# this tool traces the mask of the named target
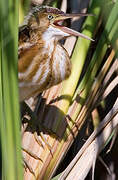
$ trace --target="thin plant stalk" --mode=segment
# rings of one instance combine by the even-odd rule
[[[68,95],[69,99],[63,99],[60,104],[59,106],[60,110],[61,110],[66,114],[67,112],[76,88],[82,71],[86,58],[91,42],[87,40],[80,38],[79,37],[75,47],[71,60],[72,62],[72,71],[71,75],[68,80],[66,80],[63,84],[62,89],[60,95]],[[95,14],[95,16],[87,17],[87,18],[83,26],[84,28],[85,29],[81,32],[84,34],[92,38],[92,36],[95,30],[100,13],[101,7],[101,2],[98,0],[97,1],[93,1],[93,3],[90,8],[89,11],[94,14]],[[61,119],[61,117],[58,118],[60,118],[55,125],[55,126],[53,129],[55,132],[58,127],[60,123]],[[85,28],[87,27],[91,27],[89,29]]]

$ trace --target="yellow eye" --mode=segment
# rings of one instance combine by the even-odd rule
[[[53,17],[52,15],[48,15],[48,19],[50,20],[54,18]]]

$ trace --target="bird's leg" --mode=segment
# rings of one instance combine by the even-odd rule
[[[30,124],[28,125],[32,125],[36,123],[33,123],[37,121],[37,111],[40,106],[42,97],[40,93],[38,100],[38,107],[34,108],[37,109],[33,111],[28,104],[24,101],[21,103],[21,113],[22,123],[27,123],[27,125]],[[29,118],[25,117],[28,115]],[[25,126],[25,130],[27,127],[28,126]]]
[[[35,124],[34,126],[34,121],[35,123],[37,120],[37,114],[39,107],[40,109],[41,101],[41,97],[42,99],[41,95],[40,95],[36,105],[36,107],[34,111],[34,113],[31,109],[24,101],[22,104],[22,117],[23,115],[23,111],[25,110],[30,117],[30,120],[26,119],[25,120],[24,122],[28,124],[27,125],[25,128],[26,129],[28,125],[29,125],[33,126],[33,127],[35,130],[35,132],[33,134],[36,141],[39,145],[40,146],[44,148],[44,146],[42,142],[42,141],[46,144],[46,145],[52,155],[51,147],[47,141],[42,131],[42,128],[40,124],[38,122],[38,129],[41,139],[43,140],[41,141],[38,136],[37,132],[36,127],[34,128]],[[27,148],[22,147],[22,150],[26,153],[28,154],[35,159],[38,160],[42,161],[38,156],[29,150],[25,149]],[[34,175],[34,173],[32,169],[29,165],[27,161],[24,159],[25,168],[26,166],[33,175]]]
[[[42,132],[40,132],[40,136],[43,141],[47,147],[53,157],[52,148],[46,139]],[[39,138],[36,132],[34,133],[34,137],[37,143],[44,148],[44,147],[40,140],[39,139]]]
[[[37,117],[38,109],[40,108],[41,104],[42,97],[42,93],[40,93],[38,97],[38,99],[37,103],[35,107],[34,113]]]
[[[25,116],[24,115],[24,111],[25,113],[25,114],[29,115],[31,118],[32,119],[37,119],[36,115],[35,114],[28,105],[28,104],[23,101],[21,104],[21,117]],[[29,122],[30,121],[26,119],[22,121],[24,122],[25,123]]]
[[[27,118],[23,118],[23,123],[27,123],[27,124],[23,130],[24,133],[26,129],[29,124],[32,125],[33,125],[33,122],[35,122],[37,118],[36,115],[36,113],[32,111],[30,107],[24,102],[22,102],[21,107],[21,117],[25,117],[23,116],[27,114],[27,116],[28,114],[30,118],[29,119]],[[28,162],[24,157],[23,159],[25,171],[27,167],[29,171],[35,178],[35,174],[32,168]],[[41,160],[42,162],[41,158],[40,158],[35,154],[29,150],[26,150],[28,149],[22,147],[22,150],[26,153],[30,155],[32,157],[38,160]],[[41,103],[41,100],[40,101]]]
[[[38,123],[38,130],[40,130],[40,132],[39,133],[41,138],[46,145],[52,155],[51,147],[45,137],[42,131],[42,125],[41,127],[40,123]],[[37,103],[35,107],[34,113],[37,118],[37,116],[38,110],[41,104],[41,99],[39,96]],[[34,137],[37,142],[40,146],[43,146],[42,142],[40,141],[36,130],[34,133]],[[44,104],[44,106],[45,106],[45,105]]]

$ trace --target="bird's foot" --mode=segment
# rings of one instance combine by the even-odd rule
[[[27,131],[27,130],[29,126],[31,130],[32,129],[33,134],[34,138],[35,139],[39,146],[44,148],[45,144],[46,146],[50,152],[52,156],[52,149],[45,136],[43,133],[45,130],[41,125],[41,124],[38,123],[38,126],[37,124],[38,120],[37,122],[37,110],[36,110],[33,112],[28,105],[24,102],[23,103],[23,110],[24,108],[26,113],[27,111],[27,115],[25,115],[22,122],[25,123],[26,123],[26,125],[23,132]],[[30,156],[37,160],[38,160],[43,162],[41,158],[37,156],[38,155],[34,153],[30,150],[22,147],[22,150]],[[34,173],[32,168],[31,166],[25,158],[24,157],[25,171],[27,167],[31,174],[32,173],[35,177],[35,173]],[[40,104],[38,100],[38,105],[37,109],[38,109],[40,105]],[[27,118],[27,116],[28,114],[29,118]],[[40,135],[40,139],[39,137]]]

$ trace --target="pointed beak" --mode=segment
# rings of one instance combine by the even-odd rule
[[[55,19],[53,23],[54,27],[55,25],[57,29],[58,28],[64,32],[70,35],[71,36],[77,36],[78,37],[79,36],[86,39],[93,41],[94,41],[94,40],[87,36],[81,33],[66,27],[59,24],[61,22],[67,19],[71,19],[75,17],[90,16],[95,16],[92,14],[86,14],[82,13],[78,14],[67,14],[63,13],[65,14],[61,14],[55,17]]]

